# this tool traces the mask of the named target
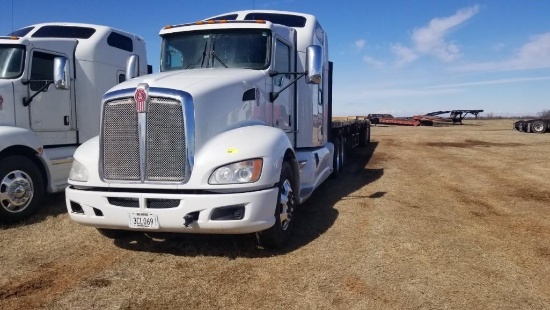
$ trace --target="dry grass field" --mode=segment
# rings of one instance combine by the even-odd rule
[[[287,250],[274,252],[255,248],[252,236],[161,235],[141,236],[115,241],[104,238],[92,228],[80,226],[70,221],[66,213],[63,195],[53,195],[37,215],[20,225],[0,227],[0,309],[400,309],[550,309],[550,134],[524,134],[512,130],[512,120],[465,120],[463,126],[413,127],[373,126],[371,146],[348,155],[346,167],[338,179],[331,179],[320,187],[295,218],[298,229]]]

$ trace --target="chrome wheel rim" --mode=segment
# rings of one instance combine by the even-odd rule
[[[32,180],[28,174],[20,170],[15,170],[5,175],[0,184],[0,204],[6,211],[14,213],[20,212],[27,208],[33,197],[33,185]]]
[[[280,196],[280,206],[279,204],[280,212],[279,217],[282,230],[287,230],[290,224],[291,219],[293,210],[293,206],[292,197],[293,193],[290,181],[286,178],[282,185]]]
[[[540,123],[537,123],[533,124],[533,130],[538,132],[543,131],[543,129],[544,125]]]

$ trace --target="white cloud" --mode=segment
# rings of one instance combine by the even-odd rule
[[[460,51],[458,45],[452,42],[448,42],[445,40],[449,33],[458,26],[462,24],[479,12],[479,6],[475,6],[459,10],[457,13],[449,17],[432,19],[428,25],[413,31],[412,38],[416,51],[426,54],[430,54],[440,59],[440,60],[448,62],[457,59],[460,55]]]
[[[418,54],[431,55],[445,62],[451,62],[461,57],[459,45],[446,39],[452,31],[474,16],[479,12],[479,6],[477,5],[471,7],[459,10],[453,15],[448,17],[432,19],[426,26],[413,30],[411,37],[413,46],[409,48],[398,44],[392,45],[392,51],[397,57],[396,65],[400,66],[405,65],[414,61],[420,56]]]
[[[355,41],[355,46],[357,50],[357,51],[361,51],[365,46],[366,44],[366,40],[362,39],[359,39]]]
[[[466,82],[462,83],[446,84],[438,85],[434,86],[426,87],[426,89],[439,89],[452,88],[470,86],[494,85],[506,84],[526,82],[550,80],[550,76],[544,76],[540,77],[524,77],[504,79],[489,80],[483,81]]]
[[[381,68],[385,67],[385,63],[381,61],[375,59],[367,55],[366,54],[363,58],[363,61],[368,64],[378,68]]]
[[[487,62],[468,64],[453,68],[451,69],[458,71],[509,71],[524,70],[546,68],[550,68],[550,32],[549,32],[531,37],[530,41],[525,44],[519,49],[517,53],[510,58],[506,60],[495,62]]]
[[[418,56],[412,49],[405,47],[400,44],[395,44],[391,46],[392,53],[393,52],[397,57],[396,66],[400,67],[406,65],[415,61],[418,57]]]

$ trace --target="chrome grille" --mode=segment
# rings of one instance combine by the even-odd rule
[[[147,147],[146,172],[145,179],[149,181],[184,181],[184,170],[186,158],[185,147],[184,123],[182,115],[182,106],[176,101],[160,98],[153,98],[149,104],[147,116],[147,135],[146,133]]]
[[[104,110],[103,123],[103,162],[104,178],[109,179],[140,181],[140,175],[139,144],[138,117],[134,101],[131,97],[126,99],[116,100],[107,103]]]
[[[104,178],[109,180],[167,182],[181,182],[185,180],[186,154],[186,143],[184,122],[181,103],[176,100],[162,98],[150,97],[145,118],[138,117],[134,98],[116,99],[105,104],[102,128],[102,152],[103,174]],[[139,120],[146,122],[145,133],[140,133]],[[144,159],[144,163],[140,162],[140,155]],[[145,148],[140,150],[140,142]],[[140,141],[140,136],[145,140]]]

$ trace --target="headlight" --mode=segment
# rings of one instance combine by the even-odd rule
[[[73,163],[70,171],[69,178],[70,180],[82,182],[87,182],[89,176],[88,171],[84,165],[78,161],[73,159]]]
[[[209,178],[209,184],[228,184],[249,183],[256,182],[260,178],[262,167],[263,159],[251,159],[226,165],[218,168],[213,172]]]

